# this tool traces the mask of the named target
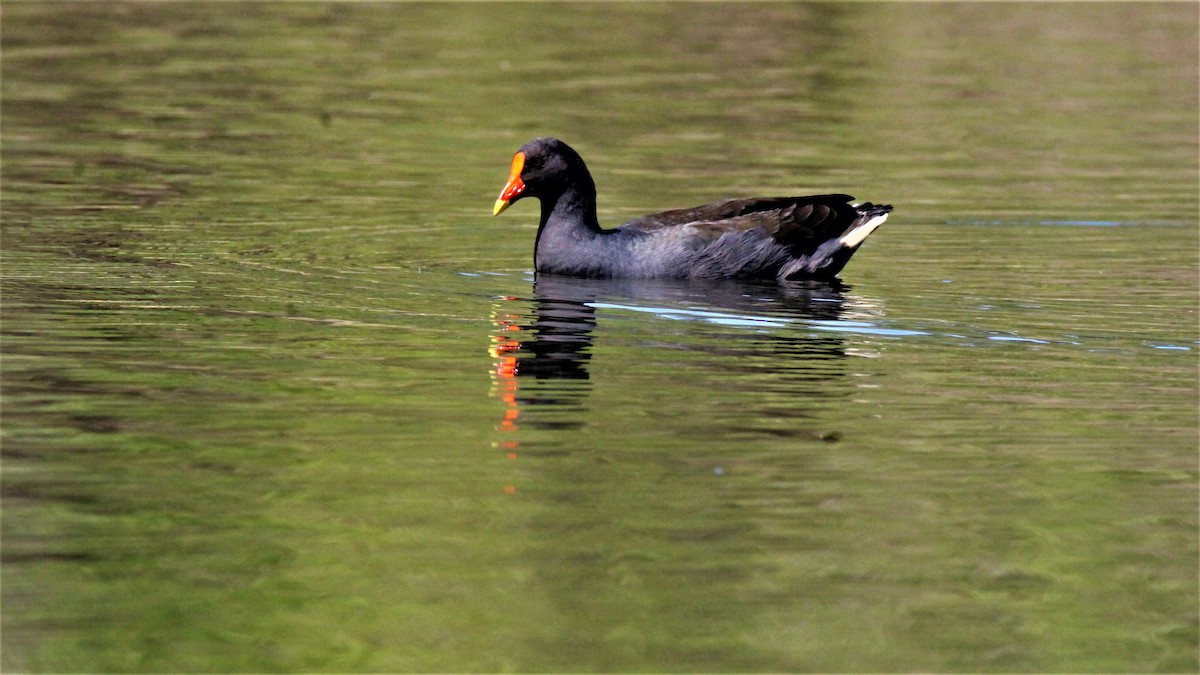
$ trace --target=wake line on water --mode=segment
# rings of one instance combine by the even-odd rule
[[[991,219],[975,219],[971,220],[947,220],[944,224],[955,226],[1035,226],[1058,227],[1178,227],[1187,225],[1186,223],[1163,221],[1125,221],[1103,220],[1013,220]]]
[[[636,312],[670,320],[699,321],[723,326],[761,330],[800,327],[812,330],[895,338],[934,336],[968,341],[981,340],[991,343],[1014,343],[1030,345],[1059,345],[1087,347],[1084,342],[1072,339],[1041,339],[1012,334],[989,333],[978,335],[955,333],[940,333],[919,330],[885,327],[872,322],[857,320],[818,320],[730,313],[717,311],[631,305],[602,302],[585,303],[592,308]],[[1162,351],[1193,351],[1195,346],[1158,342],[1143,342],[1141,346]],[[1095,351],[1112,347],[1089,347]],[[967,341],[963,346],[976,346]],[[1199,340],[1192,345],[1200,345]]]

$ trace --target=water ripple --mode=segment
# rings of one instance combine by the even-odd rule
[[[881,322],[858,320],[832,320],[806,319],[719,311],[607,302],[587,302],[592,308],[634,312],[668,320],[705,322],[726,327],[745,328],[762,331],[798,327],[813,330],[894,338],[938,337],[950,339],[961,346],[973,347],[993,343],[1084,347],[1092,350],[1113,348],[1093,343],[1109,340],[1095,338],[1088,343],[1075,337],[1056,339],[1036,338],[1009,332],[1002,334],[977,328],[965,327],[952,331],[931,331],[885,325]],[[1187,352],[1194,351],[1195,347],[1177,343],[1140,341],[1139,346],[1157,350]]]

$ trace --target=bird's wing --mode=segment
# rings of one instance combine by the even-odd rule
[[[859,217],[859,213],[850,203],[853,197],[842,194],[797,197],[732,199],[691,208],[673,210],[642,216],[623,225],[618,229],[648,233],[667,228],[689,226],[695,236],[707,241],[715,240],[730,232],[760,229],[791,250],[808,251],[831,238],[839,236]]]

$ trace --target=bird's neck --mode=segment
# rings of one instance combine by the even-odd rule
[[[572,184],[568,184],[556,198],[546,197],[541,199],[541,214],[535,247],[535,268],[540,268],[539,259],[543,254],[543,244],[555,249],[565,246],[568,241],[590,239],[603,231],[598,222],[595,187],[589,175],[583,175]],[[547,255],[555,255],[548,251]]]
[[[563,192],[556,200],[544,199],[541,203],[541,211],[540,228],[544,228],[550,225],[576,227],[598,232],[601,228],[598,222],[594,188],[590,194],[572,187]]]

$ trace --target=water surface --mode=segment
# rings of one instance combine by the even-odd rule
[[[6,4],[3,31],[3,668],[30,671],[1196,671],[1197,663],[1197,6],[1189,4],[602,4],[16,3]],[[897,207],[834,284],[599,282],[533,276],[529,270],[537,210],[526,203],[489,218],[513,150],[542,133],[560,136],[582,151],[598,182],[603,223],[733,195],[844,192]]]

